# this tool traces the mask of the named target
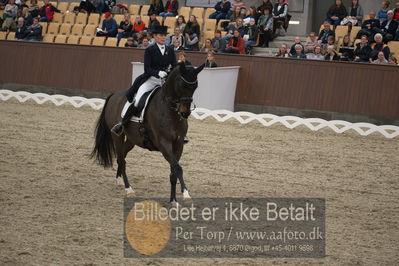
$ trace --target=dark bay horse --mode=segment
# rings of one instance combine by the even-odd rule
[[[155,92],[147,108],[144,120],[144,127],[147,133],[145,138],[140,132],[140,123],[130,122],[124,127],[123,133],[119,136],[111,133],[110,128],[121,120],[121,112],[126,102],[125,92],[119,92],[109,95],[106,100],[95,130],[95,144],[91,156],[95,158],[98,163],[106,168],[113,166],[113,158],[116,156],[118,166],[116,176],[118,186],[122,185],[122,178],[128,198],[134,196],[134,192],[128,181],[126,173],[126,163],[125,159],[128,153],[136,145],[143,148],[148,148],[148,139],[152,145],[153,149],[160,151],[170,165],[170,175],[171,191],[170,202],[177,205],[176,192],[177,179],[180,183],[184,201],[188,201],[191,199],[183,178],[183,171],[179,163],[183,150],[184,141],[188,128],[187,119],[191,112],[192,97],[198,85],[197,75],[204,68],[204,64],[197,68],[191,67],[186,67],[184,63],[179,63],[170,73],[162,87]]]

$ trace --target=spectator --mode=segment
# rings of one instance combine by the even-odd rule
[[[96,8],[99,13],[104,13],[111,12],[113,8],[116,4],[116,1],[114,0],[97,0]]]
[[[269,47],[269,43],[272,39],[273,33],[273,17],[271,13],[271,9],[266,8],[264,10],[263,8],[263,13],[260,17],[258,21],[258,26],[260,30],[263,34],[262,43],[262,47]]]
[[[173,47],[175,51],[177,51],[184,50],[184,46],[182,45],[181,44],[179,41],[180,40],[174,39],[173,43]]]
[[[212,40],[210,39],[206,39],[204,44],[202,48],[199,50],[202,52],[206,52],[213,51],[214,47],[213,49]]]
[[[130,19],[130,15],[129,14],[125,14],[124,16],[124,20],[122,21],[121,22],[117,31],[118,31],[117,37],[118,41],[119,42],[121,38],[126,38],[131,37],[133,26]]]
[[[319,34],[319,35],[318,39],[319,43],[327,43],[328,37],[331,36],[335,36],[335,34],[333,30],[332,32],[331,25],[328,21],[325,21],[323,25],[324,28],[323,29]]]
[[[89,16],[91,13],[96,11],[96,8],[93,3],[89,0],[82,0],[78,6],[74,8],[74,12],[79,13],[79,12],[88,13]]]
[[[278,0],[278,2],[274,5],[273,14],[274,21],[273,24],[273,33],[275,34],[277,29],[282,25],[284,25],[285,22],[288,14],[288,6],[285,2],[285,0]]]
[[[311,32],[308,37],[308,39],[304,46],[304,48],[305,54],[314,52],[313,51],[315,46],[320,44],[319,43],[317,40],[316,35],[314,32]]]
[[[214,52],[213,51],[209,51],[207,54],[207,59],[205,63],[205,68],[214,68],[218,67],[216,61],[215,63],[215,59]]]
[[[358,39],[363,35],[367,35],[370,41],[371,40],[374,38],[375,33],[377,33],[380,29],[380,24],[379,20],[375,18],[376,14],[375,11],[370,11],[369,14],[369,19],[364,21],[362,25],[362,29],[359,32],[357,36],[357,40]]]
[[[183,62],[185,63],[183,64],[187,65],[185,66],[192,65],[190,61],[186,60],[186,55],[184,51],[181,51],[177,53],[177,61],[178,63]]]
[[[2,26],[2,30],[5,31],[9,30],[11,31],[15,31],[16,29],[16,25],[15,20],[17,15],[18,7],[15,3],[15,0],[9,0],[8,4],[5,7],[3,17],[4,21]]]
[[[39,7],[37,3],[37,0],[31,0],[30,3],[31,3],[29,8],[28,10],[29,14],[26,19],[25,24],[27,26],[33,24],[33,18],[38,17],[39,17],[40,11]]]
[[[160,13],[160,16],[162,16],[164,20],[167,16],[176,16],[178,12],[178,1],[176,0],[167,0],[165,7],[165,11]]]
[[[250,19],[253,18],[255,19],[255,23],[257,23],[259,18],[261,14],[257,12],[256,8],[255,6],[251,6],[248,10],[246,14],[246,16],[244,20],[244,25],[250,24],[249,23]],[[246,22],[247,20],[247,24]]]
[[[300,44],[295,44],[294,47],[294,52],[290,54],[290,57],[293,58],[299,58],[306,59],[306,55],[304,54],[304,50],[302,45]]]
[[[39,19],[38,18],[34,18],[33,20],[33,24],[28,27],[27,28],[26,32],[26,36],[24,40],[31,41],[41,41],[42,39],[42,27],[39,23]]]
[[[370,46],[369,47],[368,39],[367,35],[363,35],[361,38],[361,42],[356,45],[356,48],[354,52],[355,58],[354,62],[359,62],[368,63],[370,58],[370,55],[372,50]]]
[[[287,46],[286,44],[281,44],[279,50],[279,51],[276,55],[276,57],[288,58],[289,57]]]
[[[359,0],[352,0],[351,3],[351,7],[350,5],[348,16],[344,18],[342,22],[341,21],[341,25],[345,25],[354,26],[361,25],[363,18],[364,14],[362,6],[359,4]]]
[[[233,31],[237,29],[240,33],[241,38],[242,37],[246,34],[247,34],[247,29],[243,24],[243,20],[242,18],[238,18],[236,22],[231,24],[228,26],[228,30],[229,34],[228,34],[223,38],[227,41],[226,42],[232,37],[233,37]]]
[[[27,32],[27,28],[25,24],[24,19],[23,17],[19,17],[15,35],[15,39],[20,40],[25,39]]]
[[[291,47],[289,53],[291,55],[296,54],[296,45],[300,45],[302,48],[302,52],[304,52],[304,46],[301,42],[301,38],[297,36],[296,38],[295,36],[294,43]]]
[[[199,39],[200,34],[201,34],[199,25],[195,16],[193,15],[191,15],[188,22],[185,27],[185,28],[183,32],[184,35],[190,31],[191,30],[193,34],[194,32]]]
[[[398,0],[395,4],[395,9],[393,10],[394,12],[394,20],[398,21],[399,23],[399,2]]]
[[[345,35],[343,39],[342,43],[339,48],[339,53],[341,53],[341,61],[353,61],[354,59],[354,48],[351,44],[350,36],[349,35]]]
[[[378,12],[377,14],[377,18],[379,19],[380,24],[381,24],[388,19],[388,17],[387,13],[390,5],[390,1],[388,0],[383,0],[381,3],[381,8]]]
[[[213,46],[215,51],[218,52],[224,51],[224,50],[226,46],[226,41],[222,38],[220,30],[217,30],[213,39],[212,40],[212,46]]]
[[[24,8],[28,9],[29,7],[26,3],[27,0],[20,0],[20,2],[21,3],[17,4],[19,10],[23,10]]]
[[[135,19],[135,21],[133,25],[132,32],[136,33],[139,32],[144,31],[146,29],[146,25],[145,24],[142,20],[142,19],[140,15],[137,15]]]
[[[335,41],[335,37],[333,36],[329,36],[326,44],[321,44],[323,51],[324,49],[324,54],[328,53],[327,52],[328,45],[329,46],[331,45],[335,47],[336,46]]]
[[[271,1],[272,0],[262,0],[262,4],[257,8],[257,11],[262,14],[263,14],[264,9],[269,9],[270,11],[273,10],[273,5]]]
[[[233,34],[234,34],[232,38],[230,38],[229,42],[227,45],[225,50],[223,51],[226,53],[241,54],[245,54],[245,43],[244,39],[240,36],[240,32],[236,29]]]
[[[375,42],[376,42],[372,51],[370,55],[370,58],[373,60],[377,60],[379,51],[380,52],[383,52],[386,59],[388,60],[390,53],[390,49],[387,45],[383,43],[383,36],[379,33],[377,33],[374,37]]]
[[[327,13],[327,21],[335,27],[336,26],[340,25],[342,20],[346,17],[347,17],[347,11],[341,0],[335,0],[335,2],[329,9]]]
[[[180,32],[183,32],[185,28],[186,24],[186,22],[184,16],[181,16],[181,15],[176,19],[175,26],[175,27],[179,27],[180,28]]]
[[[196,33],[194,33],[192,29],[189,29],[188,32],[185,33],[185,50],[196,51],[200,50],[199,49],[199,39]]]
[[[314,48],[312,53],[310,53],[306,54],[306,58],[308,59],[317,60],[325,60],[325,58],[323,54],[322,55],[322,50],[320,45],[316,45]]]
[[[61,11],[54,7],[49,1],[50,0],[44,0],[44,6],[40,8],[40,12],[39,10],[40,16],[40,22],[50,22],[54,19],[53,18],[55,12],[60,13]]]
[[[245,47],[248,52],[251,48],[251,46],[255,45],[257,41],[258,37],[258,28],[257,26],[254,18],[250,18],[250,23],[246,30],[247,34],[243,36],[247,38],[244,38],[245,42]]]
[[[239,19],[244,19],[245,15],[245,14],[242,13],[241,8],[240,6],[236,6],[232,13],[233,14],[229,17],[231,21],[231,22],[235,22]]]
[[[149,21],[148,30],[151,32],[157,27],[161,25],[159,21],[158,21],[156,17],[156,13],[152,12],[151,14],[150,12],[150,17]]]
[[[129,37],[128,36],[127,41],[124,46],[128,48],[137,47],[137,43],[135,42],[134,41],[133,37]]]
[[[325,60],[332,61],[339,61],[340,59],[340,58],[337,53],[334,46],[332,45],[328,45],[327,48],[327,53],[325,57]]]
[[[231,6],[231,7],[226,18],[228,19],[230,18],[231,20],[232,13],[233,15],[236,10],[239,10],[241,14],[241,17],[244,18],[245,16],[246,11],[246,7],[245,3],[242,2],[242,0],[232,0],[231,2],[230,0]],[[236,8],[239,7],[239,9]]]
[[[388,60],[385,57],[383,52],[379,52],[376,60],[372,61],[373,64],[382,64],[386,65],[388,64]]]
[[[115,20],[110,12],[106,12],[104,15],[104,19],[102,24],[101,31],[99,31],[97,32],[97,36],[116,37],[117,33],[117,28],[118,28],[117,24]]]
[[[393,19],[394,15],[394,12],[391,10],[387,11],[388,19],[382,23],[380,32],[383,36],[386,43],[393,40],[396,34],[397,28],[398,30],[399,23]]]
[[[160,15],[160,13],[164,12],[164,6],[162,0],[150,0],[150,7],[148,11],[148,15],[151,16],[151,14],[155,14],[156,16]]]
[[[179,27],[175,27],[174,31],[174,35],[168,37],[166,43],[166,45],[173,45],[176,40],[179,44],[179,47],[184,47],[184,38],[180,31],[180,29]]]
[[[138,48],[146,49],[150,44],[150,39],[148,37],[144,37],[142,40],[142,44],[141,42],[138,46]]]
[[[228,17],[228,13],[231,7],[231,3],[227,0],[218,1],[214,8],[217,10],[208,17],[211,19],[216,19],[218,24],[218,21],[221,19],[225,19]]]
[[[398,62],[396,58],[392,55],[391,55],[388,61],[389,65],[393,65],[398,66]]]

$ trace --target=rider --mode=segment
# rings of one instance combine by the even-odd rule
[[[150,46],[145,50],[144,57],[144,73],[137,78],[132,86],[128,91],[126,95],[129,102],[133,102],[129,107],[120,123],[116,124],[111,130],[114,134],[121,135],[123,128],[133,116],[138,115],[138,106],[140,98],[145,93],[154,89],[157,85],[162,86],[162,79],[167,76],[167,70],[172,68],[176,63],[176,56],[173,48],[165,45],[167,32],[167,26],[156,26],[152,31],[156,43]],[[133,99],[135,92],[137,92],[135,99]]]

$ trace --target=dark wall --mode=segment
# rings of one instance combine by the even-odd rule
[[[220,66],[230,66],[237,65],[241,66],[237,87],[235,103],[241,105],[254,105],[346,113],[361,115],[378,116],[388,118],[399,118],[399,67],[349,63],[259,57],[255,56],[227,55],[217,55],[216,60]],[[2,64],[0,64],[0,83],[14,83],[95,91],[108,91],[123,90],[130,86],[132,70],[130,62],[135,61],[142,61],[144,50],[131,48],[103,47],[8,41],[0,41],[0,49],[2,53]],[[197,66],[205,60],[205,53],[187,53],[187,59]]]

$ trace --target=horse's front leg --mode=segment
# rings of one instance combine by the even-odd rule
[[[183,170],[178,161],[181,155],[181,151],[177,152],[173,147],[172,143],[165,140],[160,141],[160,149],[165,159],[169,162],[170,166],[170,178],[171,188],[170,201],[173,205],[177,204],[176,192],[176,188],[177,180],[179,179],[181,185],[181,189],[183,194],[183,201],[190,200],[191,198],[189,194],[183,178]]]

